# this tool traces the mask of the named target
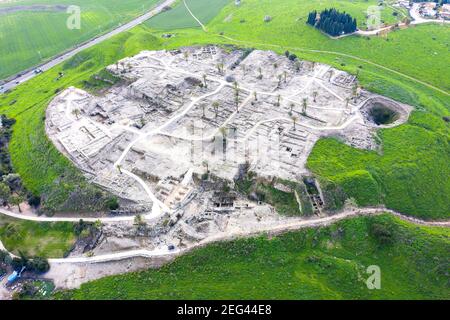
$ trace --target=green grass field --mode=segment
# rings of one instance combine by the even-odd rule
[[[156,29],[167,30],[187,28],[200,28],[199,24],[191,15],[182,1],[180,1],[173,9],[165,12],[149,20],[146,25]],[[234,2],[230,0],[186,0],[187,5],[194,15],[204,24],[206,24],[215,17],[226,4]]]
[[[0,9],[22,5],[46,4],[51,5],[78,5],[81,9],[81,30],[69,30],[65,24],[69,16],[65,10],[55,11],[22,11],[5,14],[0,13],[0,80],[18,72],[36,65],[46,59],[109,30],[115,27],[120,23],[125,23],[138,16],[158,2],[158,0],[98,0],[94,1],[84,0],[22,0],[9,3],[0,3]]]
[[[0,238],[6,249],[18,256],[20,251],[30,258],[36,256],[50,258],[58,258],[63,257],[66,252],[72,247],[76,240],[76,237],[73,231],[73,223],[39,223],[28,221],[20,221],[0,216]]]
[[[334,139],[323,139],[318,142],[308,160],[308,167],[314,172],[320,176],[341,185],[349,197],[355,198],[360,205],[364,206],[385,203],[388,207],[426,219],[444,219],[449,217],[450,209],[450,172],[448,168],[450,161],[449,129],[442,119],[420,112],[412,115],[410,123],[393,129],[383,130],[379,134],[383,142],[383,151],[381,155],[374,152],[361,151],[350,147]],[[430,124],[435,123],[437,127],[424,127],[423,123]]]
[[[58,293],[55,298],[74,299],[449,299],[447,271],[450,246],[449,230],[445,228],[431,228],[414,226],[387,215],[373,217],[363,217],[345,220],[328,227],[293,232],[270,239],[262,237],[213,244],[181,257],[158,270],[152,270],[105,278],[82,285],[80,289]],[[367,275],[366,270],[369,265],[378,265],[381,270],[381,290],[368,290],[366,284]],[[380,229],[384,232],[390,236],[381,236]]]

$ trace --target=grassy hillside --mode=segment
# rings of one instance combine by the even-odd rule
[[[23,0],[0,4],[0,80],[13,74],[33,66],[48,58],[109,30],[138,16],[158,2],[158,0],[98,0],[94,1],[86,0]],[[1,12],[2,8],[22,6],[37,5],[62,5],[66,6],[75,5],[81,7],[81,30],[69,30],[65,24],[69,16],[65,8],[57,10],[37,11],[25,10],[5,13]]]
[[[390,33],[388,37],[374,37],[370,38],[355,37],[333,40],[306,26],[303,20],[309,10],[339,4],[341,9],[347,4],[346,10],[353,14],[363,16],[362,9],[365,1],[333,1],[329,3],[290,1],[274,2],[247,0],[237,9],[233,3],[227,6],[208,25],[209,32],[205,33],[198,28],[192,29],[173,30],[175,37],[168,39],[160,38],[163,32],[141,26],[120,35],[80,54],[71,60],[20,86],[10,94],[0,97],[0,112],[17,119],[10,147],[13,165],[20,174],[27,188],[38,194],[46,194],[48,203],[59,203],[65,200],[76,187],[88,188],[80,173],[53,147],[44,134],[44,117],[47,104],[57,92],[71,85],[80,86],[94,74],[123,57],[135,54],[141,50],[168,49],[181,46],[213,43],[228,44],[274,50],[282,54],[287,48],[302,58],[327,63],[353,73],[359,70],[359,79],[366,88],[412,105],[423,112],[417,113],[407,126],[382,131],[385,154],[380,156],[348,148],[342,148],[332,140],[321,141],[313,153],[311,168],[325,179],[331,179],[341,184],[364,205],[380,202],[385,202],[389,207],[426,218],[444,218],[449,216],[448,203],[448,175],[444,165],[448,162],[448,126],[441,117],[450,115],[450,96],[407,77],[412,77],[448,91],[450,66],[448,51],[449,27],[437,25],[425,25]],[[275,18],[269,23],[264,23],[263,18],[268,13]],[[243,42],[237,42],[218,35],[222,30],[226,36],[238,39]],[[375,169],[369,168],[362,162],[368,157]],[[370,187],[373,193],[362,196],[365,187]],[[59,70],[66,75],[60,80],[56,80]],[[334,148],[319,147],[330,142]],[[324,163],[325,154],[331,163]],[[403,160],[395,161],[399,154]],[[412,45],[422,43],[412,50]],[[425,150],[429,143],[431,150]]]
[[[214,244],[181,257],[174,262],[160,269],[109,277],[82,285],[80,289],[57,294],[55,298],[76,299],[448,299],[450,295],[447,270],[450,246],[449,229],[418,227],[401,221],[388,215],[373,217],[362,217],[343,221],[328,227],[293,232],[270,239],[263,237]],[[366,270],[369,265],[378,265],[381,270],[381,290],[368,290],[365,282],[368,277]]]
[[[308,167],[315,173],[342,186],[349,197],[354,197],[360,205],[375,205],[382,202],[391,208],[427,219],[441,219],[449,217],[450,209],[450,173],[448,166],[450,159],[449,128],[442,119],[421,113],[412,114],[410,124],[387,130],[381,130],[379,134],[383,143],[383,149],[382,154],[354,149],[334,139],[324,139],[319,141],[314,148],[308,160]],[[438,127],[432,128],[423,128],[421,120],[432,124],[434,120]],[[370,181],[360,183],[364,178]]]

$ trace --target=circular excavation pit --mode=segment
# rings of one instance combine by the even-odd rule
[[[366,122],[377,127],[390,127],[398,125],[402,123],[406,122],[410,111],[407,107],[388,99],[377,97],[372,99],[368,100],[361,110],[365,118]]]
[[[387,125],[391,124],[397,120],[398,120],[399,116],[399,114],[394,110],[384,105],[379,103],[375,103],[371,108],[369,111],[369,116],[371,117],[371,121],[378,125]]]

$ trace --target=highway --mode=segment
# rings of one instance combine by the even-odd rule
[[[40,69],[44,72],[65,61],[71,58],[75,55],[84,50],[90,48],[123,32],[129,30],[142,23],[163,11],[165,7],[172,5],[177,0],[165,0],[160,3],[151,10],[143,15],[107,33],[94,38],[83,44],[55,57],[51,60],[28,71],[8,82],[0,86],[0,93],[4,93],[9,90],[13,89],[17,86],[33,78],[37,75],[33,70]]]

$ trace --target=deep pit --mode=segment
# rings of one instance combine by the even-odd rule
[[[398,120],[400,116],[396,111],[388,107],[383,104],[376,102],[378,103],[374,103],[372,107],[370,108],[369,113],[370,118],[375,124],[380,125],[386,125],[391,124]]]

